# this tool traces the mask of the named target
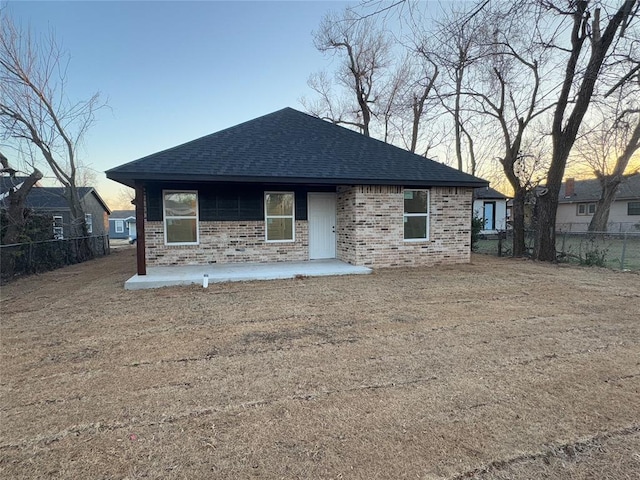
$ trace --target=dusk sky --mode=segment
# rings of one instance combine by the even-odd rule
[[[108,107],[98,112],[96,122],[86,136],[85,147],[81,152],[84,161],[97,171],[97,190],[108,201],[116,195],[121,186],[107,179],[103,172],[110,168],[288,106],[301,110],[300,97],[312,94],[306,83],[310,73],[330,67],[332,61],[313,48],[312,35],[326,12],[341,10],[348,3],[331,1],[247,2],[127,2],[38,2],[16,1],[6,3],[16,23],[30,27],[35,34],[52,30],[71,56],[67,92],[72,100],[87,99],[98,90],[108,102]]]

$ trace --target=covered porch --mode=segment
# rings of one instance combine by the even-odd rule
[[[372,270],[366,267],[352,265],[336,259],[323,259],[306,261],[288,262],[217,264],[203,265],[168,266],[146,267],[146,275],[135,275],[125,282],[125,289],[133,290],[197,284],[202,285],[209,283],[282,279],[302,277],[365,274],[369,274]]]

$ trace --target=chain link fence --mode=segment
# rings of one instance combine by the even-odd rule
[[[558,261],[591,266],[598,266],[625,271],[640,271],[640,232],[624,232],[620,233],[602,232],[556,232],[556,247]],[[474,246],[474,252],[500,256],[512,256],[512,231],[505,231],[494,235],[481,237]],[[528,254],[533,252],[535,232],[526,231],[525,243]]]
[[[108,235],[92,236],[24,243],[4,245],[0,245],[0,282],[5,283],[18,276],[35,273],[39,273],[82,262],[92,258],[100,257],[110,253]]]

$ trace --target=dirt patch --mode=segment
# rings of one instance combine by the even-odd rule
[[[331,478],[630,478],[638,472],[640,397],[640,277],[635,274],[475,256],[471,265],[429,268],[378,270],[373,275],[222,284],[124,292],[123,283],[135,270],[134,250],[122,249],[105,258],[18,281],[2,288],[1,297],[0,478]]]

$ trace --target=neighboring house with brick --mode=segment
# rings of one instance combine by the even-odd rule
[[[113,210],[109,217],[109,239],[125,239],[132,240],[136,238],[136,225],[135,210]]]
[[[494,235],[501,231],[507,230],[507,203],[508,197],[494,189],[489,187],[474,189],[473,213],[475,217],[483,220],[483,228],[480,232],[481,235]]]
[[[145,274],[146,266],[249,262],[295,261],[334,258],[356,265],[379,267],[470,262],[470,232],[473,188],[488,186],[486,181],[401,149],[289,108],[281,110],[109,170],[106,177],[135,188],[138,238],[138,274]]]
[[[601,186],[598,179],[578,180],[569,177],[563,184],[559,193],[559,202],[556,219],[556,230],[563,232],[586,232],[597,207],[597,204],[601,194]],[[608,232],[616,233],[640,230],[640,173],[628,177],[620,184],[611,207],[607,227]]]
[[[64,195],[64,187],[48,187],[34,186],[30,191],[25,202],[25,207],[39,214],[51,216],[53,238],[58,239],[70,238],[71,233],[71,216],[67,201]],[[95,189],[91,187],[79,187],[78,191],[82,207],[84,211],[89,234],[96,236],[106,235],[108,231],[108,217],[110,210]],[[25,179],[21,177],[6,177],[0,177],[0,208],[4,208],[4,202],[8,195],[9,189],[18,188]]]

